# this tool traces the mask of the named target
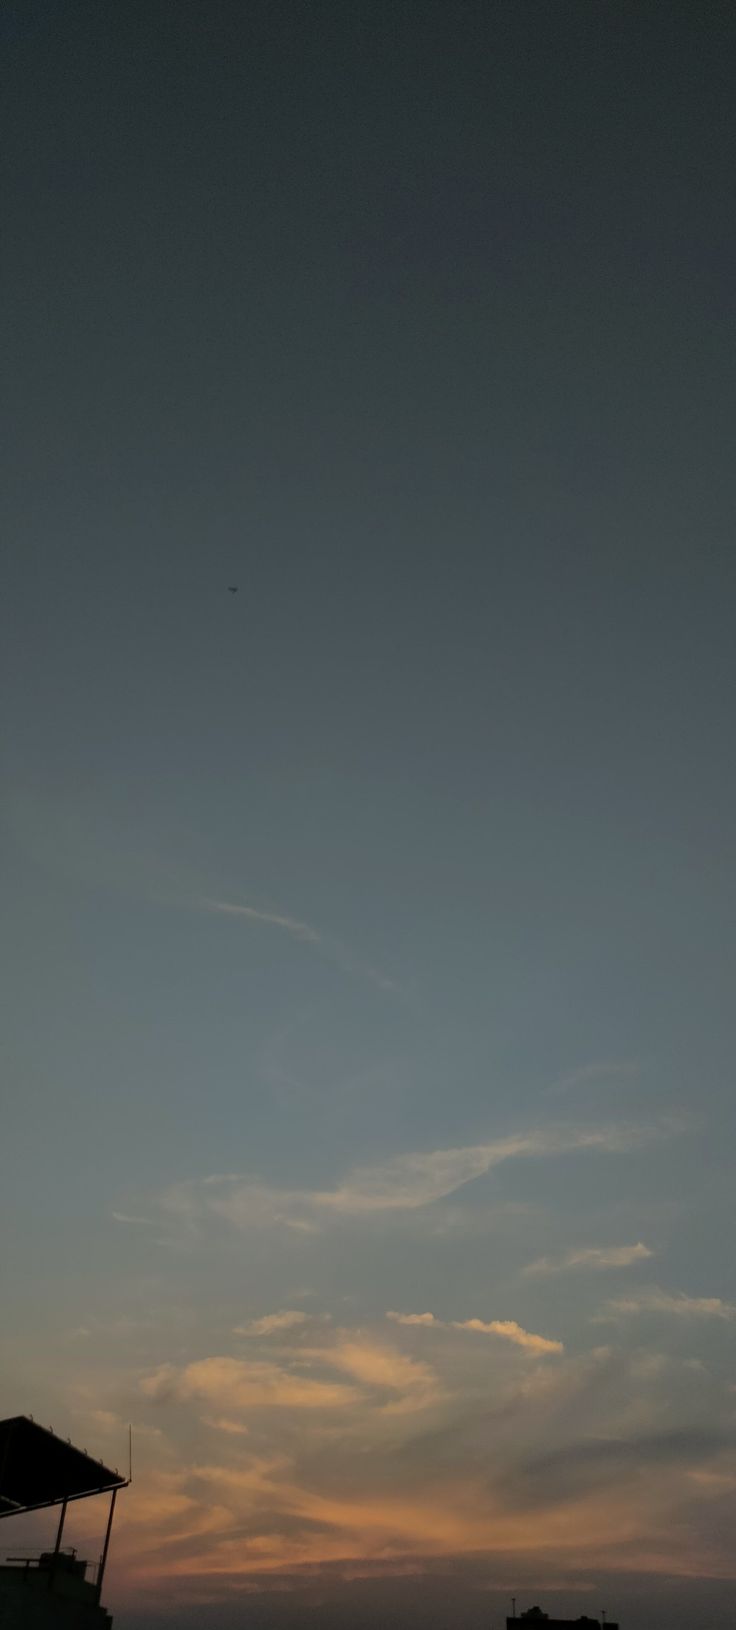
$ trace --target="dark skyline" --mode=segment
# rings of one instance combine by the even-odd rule
[[[0,1365],[2,1415],[30,1412],[109,1459],[133,1419],[139,1470],[111,1553],[108,1596],[120,1630],[186,1619],[191,1593],[224,1630],[242,1613],[287,1630],[306,1617],[428,1624],[504,1618],[510,1593],[566,1615],[609,1609],[625,1630],[692,1630],[726,1613],[733,1594],[733,1355],[734,577],[734,7],[723,5],[447,0],[218,0],[24,1],[3,8],[3,742],[5,1097],[0,1205],[9,1252]]]

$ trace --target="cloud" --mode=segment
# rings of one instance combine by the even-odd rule
[[[717,1297],[694,1297],[681,1293],[669,1293],[657,1287],[651,1287],[628,1297],[608,1300],[604,1306],[603,1317],[620,1315],[624,1316],[650,1312],[667,1314],[683,1318],[716,1318],[728,1321],[736,1318],[736,1306]]]
[[[222,1355],[216,1355],[192,1363],[180,1369],[165,1364],[140,1382],[141,1392],[154,1402],[185,1401],[192,1398],[205,1400],[225,1409],[344,1409],[356,1403],[359,1396],[355,1389],[342,1383],[320,1381],[291,1372],[271,1363],[245,1361]]]
[[[527,1132],[489,1142],[460,1147],[408,1153],[371,1166],[354,1168],[336,1188],[324,1191],[279,1189],[239,1174],[212,1175],[198,1181],[175,1185],[161,1198],[164,1209],[186,1221],[213,1214],[240,1228],[281,1225],[307,1233],[334,1217],[358,1217],[416,1210],[442,1200],[508,1160],[551,1158],[577,1152],[622,1153],[673,1132],[672,1122],[657,1126],[610,1125],[601,1128],[555,1127]]]
[[[266,1337],[310,1322],[311,1316],[303,1311],[289,1310],[285,1310],[266,1315],[245,1325],[235,1327],[233,1333],[237,1335],[252,1337]]]
[[[592,1062],[572,1070],[545,1090],[548,1095],[561,1096],[578,1088],[594,1086],[601,1082],[612,1080],[633,1079],[641,1073],[641,1062],[635,1059],[630,1060],[604,1060]]]
[[[547,1576],[553,1568],[701,1574],[731,1571],[730,1532],[704,1530],[714,1499],[728,1493],[733,1477],[731,1400],[681,1369],[676,1399],[673,1374],[657,1365],[641,1384],[640,1356],[605,1349],[515,1371],[514,1378],[493,1343],[470,1337],[503,1334],[518,1347],[521,1327],[510,1321],[462,1320],[440,1342],[426,1332],[442,1322],[434,1317],[412,1339],[433,1342],[433,1368],[417,1363],[359,1328],[330,1335],[323,1348],[299,1352],[307,1376],[280,1371],[295,1381],[320,1379],[328,1371],[352,1385],[356,1400],[349,1408],[274,1412],[253,1401],[263,1367],[216,1358],[149,1376],[145,1395],[176,1396],[183,1413],[179,1474],[162,1477],[159,1464],[140,1468],[134,1529],[121,1524],[118,1555],[134,1589],[159,1589],[174,1601],[177,1579],[186,1593],[206,1590],[209,1602],[228,1599],[256,1579],[291,1580],[295,1591],[335,1576],[344,1579],[401,1568],[429,1574],[441,1564],[449,1576],[485,1556],[484,1569],[507,1569],[523,1581]],[[418,1429],[416,1412],[435,1387],[436,1409]],[[167,1441],[176,1442],[177,1421],[167,1422]]]
[[[204,898],[199,903],[204,910],[213,913],[244,918],[279,928],[301,942],[319,945],[322,941],[319,933],[306,923],[286,915],[259,910],[249,905]]]
[[[379,1399],[380,1415],[413,1413],[436,1402],[445,1395],[434,1370],[429,1366],[358,1330],[354,1332],[341,1332],[331,1345],[318,1348],[300,1348],[299,1360],[310,1365],[316,1364],[345,1374],[367,1391],[362,1395],[369,1410],[375,1410],[375,1401],[370,1400],[370,1393],[390,1392],[399,1395],[386,1402]]]
[[[243,1422],[226,1417],[220,1417],[202,1416],[202,1424],[212,1429],[234,1436],[249,1436],[250,1428]]]
[[[404,1314],[393,1311],[388,1311],[385,1315],[387,1319],[392,1321],[400,1325],[411,1326],[429,1326],[438,1323],[434,1315],[430,1312],[411,1314]]]
[[[113,1431],[117,1433],[127,1429],[127,1425],[120,1416],[109,1410],[101,1408],[75,1409],[73,1414],[81,1416],[87,1421],[93,1423],[95,1428],[106,1432]]]
[[[718,1455],[733,1444],[733,1434],[726,1428],[683,1426],[666,1430],[572,1442],[529,1460],[521,1470],[521,1479],[528,1483],[546,1483],[558,1496],[567,1497],[576,1490],[582,1493],[594,1486],[610,1487],[614,1481],[628,1480],[632,1475],[641,1476],[652,1468],[687,1468],[688,1478],[694,1474],[689,1469],[693,1461],[699,1466],[705,1457]]]
[[[547,1353],[561,1353],[565,1350],[562,1342],[527,1331],[513,1320],[494,1320],[486,1323],[476,1318],[463,1321],[453,1321],[453,1328],[472,1331],[484,1334],[497,1335],[527,1350],[538,1354]]]
[[[654,1252],[640,1242],[631,1246],[595,1247],[574,1248],[557,1257],[550,1256],[542,1257],[528,1264],[523,1270],[526,1275],[537,1276],[553,1274],[576,1269],[603,1270],[624,1268],[638,1261],[651,1258]]]
[[[495,1166],[511,1159],[548,1157],[586,1149],[618,1153],[652,1137],[650,1129],[615,1126],[597,1129],[554,1128],[520,1134],[487,1143],[397,1156],[381,1165],[355,1169],[344,1183],[335,1190],[313,1196],[315,1203],[322,1208],[351,1213],[390,1209],[414,1209],[445,1197],[477,1178],[485,1175]]]
[[[433,1313],[405,1314],[389,1311],[385,1317],[403,1326],[418,1326],[460,1330],[501,1337],[531,1352],[539,1354],[564,1352],[563,1342],[527,1331],[513,1320],[494,1320],[486,1322],[476,1318],[459,1321],[441,1321]]]
[[[436,1389],[436,1376],[429,1366],[408,1357],[392,1348],[362,1339],[344,1339],[335,1348],[320,1352],[318,1356],[331,1366],[343,1371],[361,1383],[374,1388],[385,1388],[406,1392],[420,1392],[424,1396]]]
[[[335,939],[322,933],[309,924],[284,913],[260,910],[248,904],[202,897],[197,902],[199,908],[212,914],[240,918],[280,930],[299,943],[311,946],[318,950],[344,972],[367,980],[383,991],[397,993],[400,988],[394,981],[380,971],[356,958],[352,952]]]
[[[214,1355],[179,1368],[166,1363],[140,1381],[140,1392],[156,1404],[202,1400],[224,1413],[204,1417],[208,1424],[224,1432],[237,1433],[240,1425],[232,1412],[269,1409],[334,1410],[370,1403],[370,1393],[387,1391],[399,1396],[381,1404],[382,1413],[408,1413],[425,1407],[443,1394],[431,1367],[359,1332],[341,1334],[327,1346],[298,1349],[298,1367],[285,1368],[276,1363]],[[312,1375],[314,1369],[333,1372],[328,1378]],[[334,1372],[348,1377],[353,1386],[334,1378]]]
[[[477,1457],[449,1482],[429,1464],[416,1465],[411,1482],[401,1475],[401,1463],[389,1449],[383,1465],[384,1483],[379,1487],[333,1486],[329,1472],[316,1480],[287,1459],[243,1461],[226,1467],[203,1464],[182,1471],[179,1513],[173,1486],[162,1490],[163,1512],[168,1528],[158,1571],[170,1599],[173,1578],[207,1586],[227,1600],[243,1581],[269,1575],[301,1585],[326,1583],[333,1567],[339,1579],[353,1578],[362,1570],[393,1573],[402,1558],[414,1572],[431,1574],[439,1558],[450,1575],[482,1553],[487,1577],[489,1559],[512,1565],[517,1576],[537,1578],[557,1566],[679,1573],[709,1572],[694,1528],[683,1523],[681,1496],[690,1482],[691,1457],[717,1453],[717,1440],[704,1433],[688,1441],[658,1442],[656,1437],[570,1446],[515,1463],[512,1475],[506,1462],[502,1485],[478,1474]],[[730,1564],[727,1536],[715,1558],[725,1578]],[[203,1533],[202,1544],[181,1545],[176,1518],[187,1535]],[[219,1522],[207,1522],[214,1496],[221,1504]]]

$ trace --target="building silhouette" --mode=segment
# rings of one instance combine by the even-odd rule
[[[101,1600],[117,1493],[129,1480],[33,1421],[32,1417],[19,1416],[0,1421],[0,1520],[39,1510],[59,1508],[60,1513],[53,1546],[34,1552],[12,1546],[12,1530],[7,1534],[11,1543],[0,1557],[0,1630],[110,1630],[112,1620]],[[70,1502],[105,1493],[111,1495],[102,1552],[96,1564],[78,1558],[76,1551],[62,1544],[65,1519]]]
[[[531,1607],[517,1616],[514,1603],[514,1610],[511,1616],[506,1619],[507,1630],[620,1630],[617,1622],[608,1620],[604,1613],[599,1620],[583,1614],[576,1619],[552,1618],[537,1605]]]

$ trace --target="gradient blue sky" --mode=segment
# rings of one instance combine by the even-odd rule
[[[248,1606],[264,1626],[365,1621],[498,1623],[508,1596],[650,1624],[704,1624],[732,1600],[736,1403],[733,1246],[734,646],[733,8],[689,5],[216,1],[117,5],[30,0],[5,7],[3,654],[4,1015],[2,1414],[30,1411],[100,1454],[121,1459],[133,1419],[137,1480],[124,1505],[107,1592],[121,1629],[202,1613],[226,1630]]]

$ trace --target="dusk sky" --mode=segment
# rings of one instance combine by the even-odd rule
[[[28,1413],[123,1469],[133,1422],[134,1486],[121,1497],[104,1595],[120,1630],[403,1626],[500,1630],[510,1596],[573,1616],[605,1609],[628,1630],[708,1630],[733,1609],[736,1505],[736,1270],[733,1247],[735,874],[734,231],[736,8],[709,0],[7,0],[3,8],[3,887],[0,1416]],[[70,1521],[70,1541],[97,1551],[105,1514],[88,1505]],[[49,1517],[1,1532],[4,1550],[51,1532]]]

